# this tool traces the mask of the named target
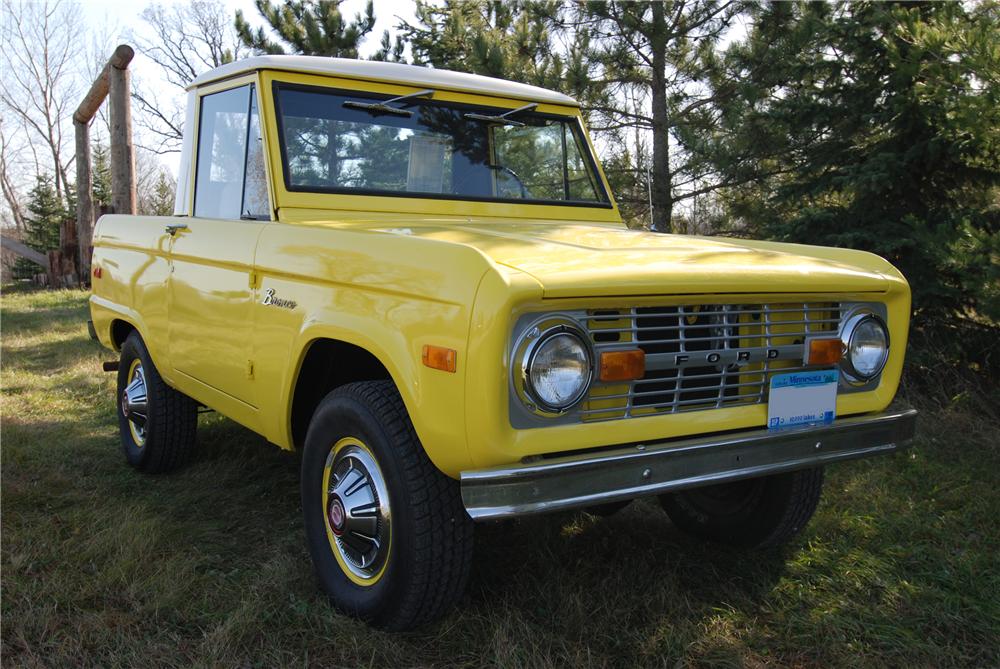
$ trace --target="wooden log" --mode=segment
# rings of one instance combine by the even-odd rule
[[[0,244],[2,244],[2,248],[39,265],[48,272],[50,265],[48,256],[31,248],[19,241],[6,236],[0,235]]]
[[[75,112],[73,117],[76,122],[89,124],[109,92],[110,80],[109,74],[111,69],[126,70],[134,55],[134,51],[130,46],[123,44],[117,47],[100,74],[94,81],[89,91]]]
[[[111,67],[108,72],[110,83],[109,91],[111,111],[110,149],[112,180],[112,206],[116,214],[136,214],[136,196],[134,150],[132,143],[132,126],[130,104],[130,74],[128,70]]]
[[[75,268],[76,264],[75,260],[79,255],[79,249],[76,223],[75,219],[66,218],[60,223],[60,250],[67,261],[73,262]]]
[[[52,250],[47,252],[48,259],[47,268],[47,285],[52,288],[57,288],[61,287],[61,283],[60,278],[62,270],[61,252],[57,250]]]
[[[49,269],[47,273],[47,284],[53,288],[66,288],[75,287],[80,284],[77,276],[75,264],[73,257],[64,255],[60,250],[48,251],[49,263]]]
[[[76,177],[77,199],[76,228],[79,253],[78,265],[80,272],[80,282],[85,285],[89,279],[91,260],[89,250],[92,244],[92,237],[94,222],[94,207],[92,199],[92,192],[93,186],[91,168],[91,150],[88,124],[74,120],[76,145]]]

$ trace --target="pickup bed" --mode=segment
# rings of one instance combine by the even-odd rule
[[[91,309],[94,334],[116,352],[121,444],[128,462],[145,473],[169,472],[194,454],[198,406],[210,407],[285,449],[302,450],[301,492],[307,540],[320,583],[338,608],[386,629],[404,630],[440,617],[460,595],[471,566],[473,521],[576,508],[607,514],[640,496],[656,496],[677,527],[708,540],[751,548],[786,542],[803,528],[817,505],[826,463],[892,452],[914,433],[915,411],[887,411],[899,384],[909,320],[910,290],[899,272],[880,257],[853,250],[636,232],[624,227],[574,99],[555,92],[478,76],[395,64],[294,56],[261,56],[222,66],[192,82],[175,213],[172,217],[104,216],[95,231]]]

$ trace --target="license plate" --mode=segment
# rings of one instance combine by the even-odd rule
[[[768,428],[775,429],[807,424],[823,424],[832,422],[835,418],[838,381],[838,372],[834,370],[817,370],[773,375],[770,381],[768,405]]]

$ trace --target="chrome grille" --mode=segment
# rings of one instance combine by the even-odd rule
[[[579,411],[582,421],[593,421],[766,403],[771,374],[810,369],[802,363],[805,339],[811,336],[836,334],[840,330],[841,304],[827,303],[727,304],[649,307],[587,311],[584,321],[598,356],[602,351],[640,347],[646,354],[646,372],[643,378],[632,382],[595,383]],[[698,363],[677,367],[657,363],[679,355],[703,352],[781,347],[794,352],[801,345],[797,359],[774,360],[716,365]]]

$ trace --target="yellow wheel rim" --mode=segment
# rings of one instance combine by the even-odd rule
[[[357,585],[371,586],[378,582],[385,572],[391,550],[391,514],[385,481],[375,456],[363,441],[355,437],[345,437],[334,444],[327,457],[322,478],[322,510],[327,536],[332,552],[345,575]]]
[[[132,439],[138,448],[142,448],[146,440],[146,427],[148,416],[147,389],[145,374],[140,358],[136,358],[131,363],[128,370],[126,387],[122,394],[121,403],[121,410],[127,421]]]

